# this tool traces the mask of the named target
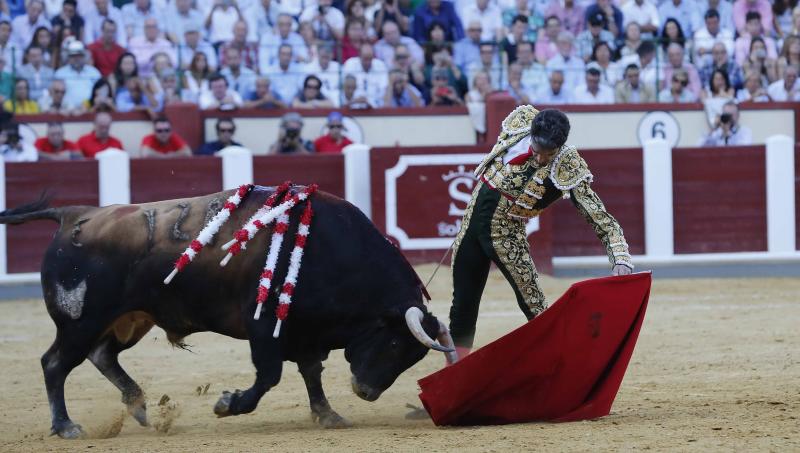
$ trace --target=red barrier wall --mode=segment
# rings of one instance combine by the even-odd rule
[[[80,205],[95,205],[99,204],[97,168],[97,161],[73,161],[69,162],[6,163],[6,207],[11,208],[36,200],[45,189],[51,197],[51,206]],[[38,272],[40,268],[42,257],[59,225],[51,221],[35,221],[21,225],[8,225],[7,230],[7,244],[8,264],[7,268],[9,273]]]
[[[795,151],[795,203],[796,229],[796,249],[800,251],[800,146],[796,146]]]
[[[763,251],[767,250],[765,150],[763,146],[710,148],[686,148],[672,150],[675,253],[698,253]]]
[[[487,152],[483,146],[464,147],[406,148],[374,148],[370,154],[372,193],[372,217],[375,224],[397,242],[412,262],[439,262],[452,239],[457,233],[461,218],[476,180],[471,173],[476,163],[451,163],[446,156],[439,162],[436,155],[453,155],[453,160],[462,155],[473,156],[476,161]],[[532,245],[531,252],[539,270],[548,273],[552,272],[551,216],[546,215],[540,218],[539,230],[529,236]],[[403,241],[390,231],[387,222],[386,202],[387,196],[387,169],[399,168],[399,174],[396,178],[396,211],[397,226],[408,236],[407,240],[431,243],[436,242],[431,248],[411,249],[403,246]],[[415,156],[431,159],[430,162],[409,163],[406,169],[400,169],[400,156]]]
[[[319,189],[344,198],[344,157],[340,154],[315,155],[287,156],[283,155],[269,156],[255,156],[253,165],[254,179],[256,184],[273,186],[289,180],[297,184],[307,185],[313,183],[319,184]]]
[[[158,159],[134,159],[130,161],[131,203],[139,203],[203,195],[220,191],[222,187],[222,162],[220,158],[212,157],[188,157],[184,158]]]
[[[642,149],[587,150],[580,151],[581,156],[586,160],[594,177],[592,188],[598,194],[608,210],[618,221],[623,229],[632,254],[643,254],[645,241]],[[579,256],[606,255],[605,249],[599,241],[592,228],[578,212],[570,200],[561,200],[553,205],[552,209],[554,216],[553,252],[555,256]]]

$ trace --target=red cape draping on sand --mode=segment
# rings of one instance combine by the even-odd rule
[[[635,346],[647,305],[652,275],[648,272],[623,276],[594,279],[576,283],[553,305],[532,321],[467,356],[454,365],[443,369],[420,380],[420,398],[436,425],[477,425],[545,421],[563,422],[597,418],[609,413]]]

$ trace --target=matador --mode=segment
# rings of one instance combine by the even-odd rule
[[[454,243],[452,258],[453,286],[453,301],[450,312],[450,330],[460,358],[469,353],[473,343],[480,301],[492,262],[496,265],[513,288],[519,306],[529,320],[545,310],[545,297],[539,285],[535,266],[530,255],[525,223],[561,197],[568,198],[592,227],[606,249],[614,276],[628,274],[634,270],[628,246],[619,223],[608,213],[599,197],[591,188],[592,174],[574,146],[566,145],[570,125],[565,113],[552,109],[538,111],[529,104],[517,108],[504,119],[498,141],[474,172],[479,181],[473,192]]]

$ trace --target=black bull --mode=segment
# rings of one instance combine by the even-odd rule
[[[49,208],[44,200],[0,213],[0,223],[14,224],[39,219],[55,220],[61,224],[42,262],[41,279],[47,309],[57,328],[56,339],[41,359],[51,411],[53,432],[63,437],[79,437],[82,429],[68,418],[64,397],[64,382],[71,370],[88,358],[122,393],[122,400],[139,423],[147,425],[144,392],[119,364],[118,354],[136,344],[155,324],[165,330],[171,343],[181,346],[183,337],[196,332],[209,331],[249,341],[256,374],[254,385],[245,391],[225,392],[213,408],[218,417],[253,412],[262,396],[280,381],[283,360],[295,361],[307,387],[312,414],[325,427],[347,426],[347,422],[330,407],[321,386],[322,362],[333,349],[344,349],[351,368],[353,391],[364,400],[374,401],[401,373],[423,358],[429,349],[445,350],[439,343],[451,345],[446,328],[424,307],[420,280],[401,254],[358,209],[345,201],[321,191],[312,196],[314,216],[290,313],[277,340],[272,337],[278,292],[288,267],[288,257],[293,245],[300,209],[292,210],[289,232],[285,238],[273,286],[260,320],[253,319],[259,277],[265,262],[271,230],[262,231],[225,268],[218,265],[226,253],[219,249],[275,189],[256,186],[209,245],[167,286],[163,282],[178,256],[233,191],[194,198],[133,205]]]

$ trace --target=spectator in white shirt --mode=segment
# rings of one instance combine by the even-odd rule
[[[470,63],[467,68],[467,72],[468,86],[472,86],[475,75],[480,72],[489,72],[492,88],[496,90],[501,88],[502,84],[502,67],[500,66],[499,59],[496,53],[496,46],[490,42],[485,42],[480,44],[479,49],[479,61]]]
[[[770,102],[770,98],[764,85],[762,75],[754,71],[747,73],[745,78],[744,87],[737,92],[736,100],[738,103],[747,102]]]
[[[720,23],[720,16],[717,10],[709,9],[705,14],[705,26],[694,33],[694,62],[696,66],[701,67],[710,64],[712,60],[711,51],[715,43],[720,42],[725,46],[728,55],[734,55],[734,39],[732,31],[721,28]]]
[[[344,33],[345,23],[345,18],[342,12],[336,8],[332,6],[332,0],[318,0],[317,5],[306,6],[299,18],[299,22],[311,22],[318,39],[325,41],[337,40],[341,39]]]
[[[165,27],[166,35],[173,43],[184,44],[184,37],[186,29],[199,29],[203,27],[204,19],[203,14],[196,9],[192,7],[192,0],[174,0],[174,10],[170,9],[165,15],[166,19]]]
[[[55,72],[54,77],[65,81],[66,87],[66,94],[64,99],[64,103],[68,108],[73,109],[81,107],[84,101],[88,100],[92,92],[92,88],[94,84],[101,76],[97,69],[85,63],[86,61],[85,49],[82,43],[77,40],[73,40],[67,45],[68,64],[62,67]]]
[[[522,69],[522,74],[521,78],[522,84],[529,93],[536,93],[542,87],[548,83],[547,71],[543,65],[535,61],[533,44],[524,40],[517,45],[517,63],[519,63]]]
[[[574,91],[573,102],[580,104],[614,104],[614,93],[612,89],[605,84],[601,83],[601,72],[594,64],[590,64],[585,74],[585,83],[578,86]]]
[[[356,78],[358,87],[365,92],[370,105],[376,106],[381,104],[384,95],[388,84],[388,70],[384,62],[374,57],[374,53],[372,45],[365,43],[360,47],[359,56],[348,59],[343,66],[343,73],[352,75]]]
[[[222,0],[215,3],[209,12],[205,22],[205,26],[208,30],[208,38],[211,43],[215,45],[232,40],[234,36],[233,32],[233,28],[236,22],[243,18],[234,0]]]
[[[154,19],[160,30],[165,25],[166,21],[161,12],[154,6],[150,0],[134,0],[134,2],[124,5],[121,9],[123,20],[128,38],[131,39],[134,37],[141,36],[145,33],[145,23],[147,19]]]
[[[40,27],[51,28],[50,23],[43,14],[44,10],[44,3],[40,0],[30,0],[26,8],[26,14],[17,17],[13,19],[12,24],[14,39],[19,47],[23,49],[29,45],[33,36],[34,31]]]
[[[200,96],[199,103],[200,108],[204,110],[214,109],[227,110],[232,110],[242,106],[242,101],[241,96],[235,91],[228,88],[228,83],[224,76],[218,74],[211,77],[209,81],[209,90],[202,92]]]
[[[263,74],[270,78],[273,91],[278,95],[283,103],[290,104],[300,89],[306,75],[305,68],[293,61],[292,46],[288,44],[284,44],[279,47],[277,64],[268,68]]]
[[[91,43],[96,41],[102,37],[102,24],[106,19],[114,21],[117,25],[116,43],[121,46],[127,47],[127,35],[124,24],[125,24],[121,11],[117,8],[110,4],[110,0],[94,0],[94,5],[89,10],[84,17],[85,22],[84,31],[84,42]]]
[[[558,54],[547,62],[546,68],[550,71],[560,68],[564,73],[564,88],[571,93],[574,92],[575,88],[581,83],[584,76],[585,65],[582,59],[574,55],[573,50],[573,37],[571,33],[564,31],[559,34],[556,42],[558,50]]]
[[[625,27],[632,22],[637,23],[640,27],[641,32],[649,36],[654,36],[658,32],[661,23],[658,11],[655,5],[649,0],[630,0],[621,7],[624,17],[623,22]]]
[[[213,72],[218,68],[218,62],[216,52],[211,44],[201,37],[201,28],[193,24],[188,24],[184,29],[183,44],[179,46],[177,55],[178,61],[183,69],[188,68],[196,52],[203,53],[206,57],[206,61],[210,71]]]
[[[779,102],[795,102],[800,101],[800,80],[798,80],[798,72],[796,67],[790,65],[785,68],[784,72],[784,76],[782,80],[778,80],[769,85],[767,92],[772,101]]]
[[[258,59],[261,73],[263,74],[268,68],[276,65],[278,61],[278,55],[280,46],[286,44],[291,46],[294,60],[300,62],[304,62],[308,60],[308,51],[305,43],[302,37],[297,33],[292,31],[293,21],[292,17],[287,14],[280,14],[278,17],[277,28],[277,33],[262,36],[259,47],[259,55]]]
[[[699,12],[704,15],[706,14],[708,10],[714,9],[719,13],[720,19],[720,25],[721,29],[726,30],[732,33],[735,33],[735,26],[733,18],[733,11],[731,2],[727,0],[699,0]]]
[[[319,45],[318,52],[318,57],[306,66],[305,71],[308,74],[314,75],[320,79],[322,83],[321,93],[329,99],[337,106],[340,100],[340,74],[341,66],[339,62],[333,60],[333,48],[331,44]]]
[[[752,145],[752,133],[750,129],[739,124],[739,109],[735,102],[729,102],[723,106],[722,114],[717,120],[717,125],[702,142],[702,146]]]
[[[538,90],[535,96],[535,104],[552,105],[559,105],[572,103],[572,95],[568,91],[564,89],[564,81],[565,79],[563,70],[557,69],[551,71],[549,77],[549,83]]]
[[[500,41],[505,34],[502,19],[502,12],[496,5],[487,0],[473,0],[475,1],[459,13],[463,23],[479,22],[482,28],[481,41]]]
[[[273,3],[273,0],[260,0],[252,5],[250,9],[245,11],[245,18],[249,23],[248,29],[250,34],[247,41],[258,42],[260,38],[266,35],[273,34],[278,21],[280,2]]]
[[[424,53],[422,49],[416,41],[409,37],[401,35],[399,27],[395,22],[387,21],[382,26],[382,38],[374,45],[375,56],[383,61],[385,64],[390,65],[394,59],[395,48],[400,45],[404,45],[409,50],[413,64],[424,64]]]

